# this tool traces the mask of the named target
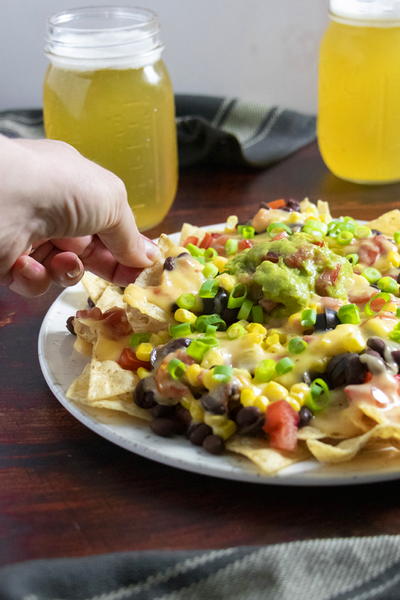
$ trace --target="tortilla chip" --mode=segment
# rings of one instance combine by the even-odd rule
[[[75,379],[71,384],[68,389],[66,393],[67,398],[77,401],[83,401],[87,399],[88,393],[90,373],[90,362],[84,368],[80,376]]]
[[[91,408],[111,410],[113,411],[122,412],[131,416],[147,421],[151,420],[151,415],[148,411],[137,406],[133,400],[131,392],[128,394],[119,395],[105,399],[94,400],[90,401],[87,399],[80,399],[78,402]]]
[[[111,360],[101,361],[92,358],[90,366],[89,384],[87,398],[91,400],[103,399],[126,393],[127,392],[132,392],[136,385],[138,378],[132,371],[124,369],[117,363]]]
[[[378,424],[369,431],[359,436],[345,440],[334,446],[328,443],[313,439],[307,440],[307,446],[311,453],[319,462],[332,463],[337,463],[352,460],[371,440],[384,440],[395,445],[400,444],[400,425]]]
[[[96,302],[96,306],[103,312],[115,307],[126,309],[126,305],[123,299],[123,293],[120,287],[111,284],[106,287],[101,295]]]
[[[395,209],[385,213],[376,219],[369,222],[368,221],[368,225],[371,229],[375,229],[380,231],[386,235],[391,236],[397,231],[400,230],[400,210]]]
[[[95,304],[106,288],[110,285],[107,281],[86,270],[81,280],[81,281],[88,295]]]
[[[310,455],[305,448],[300,445],[295,452],[284,452],[268,447],[266,441],[258,438],[253,438],[241,436],[235,436],[227,441],[226,446],[228,450],[246,457],[260,469],[262,473],[270,475],[297,462],[304,460]]]
[[[119,358],[123,349],[129,346],[130,335],[121,337],[121,338],[115,340],[107,337],[100,331],[98,333],[98,337],[93,347],[92,354],[93,358],[99,361],[105,361],[107,360],[118,361]]]

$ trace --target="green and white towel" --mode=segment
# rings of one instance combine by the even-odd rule
[[[13,565],[0,569],[0,600],[275,600],[400,600],[400,536],[377,536],[304,541],[258,547],[242,547],[201,551],[150,551],[119,553],[79,558],[32,561]]]
[[[237,99],[207,96],[184,95],[178,94],[175,98],[176,105],[179,158],[180,167],[185,167],[197,164],[216,164],[228,166],[244,166],[256,168],[263,168],[282,159],[315,139],[315,117],[278,107],[268,107],[260,104],[245,102]],[[0,112],[0,133],[12,137],[21,137],[38,138],[44,136],[42,111],[38,109],[32,110],[12,110]]]

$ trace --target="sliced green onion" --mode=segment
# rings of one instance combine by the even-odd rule
[[[261,306],[257,304],[252,307],[251,312],[251,321],[255,323],[264,323],[264,312]]]
[[[203,256],[194,256],[193,258],[199,262],[200,264],[205,265],[206,263],[205,257]]]
[[[189,356],[200,362],[203,358],[206,352],[209,350],[210,346],[206,344],[199,340],[192,340],[186,351]]]
[[[207,261],[211,260],[217,256],[218,256],[218,254],[216,250],[214,248],[210,247],[205,250],[204,256]]]
[[[328,227],[326,224],[316,219],[307,219],[302,228],[302,232],[318,237],[322,237],[327,234]]]
[[[273,359],[263,359],[255,369],[254,375],[256,382],[261,383],[266,383],[270,381],[275,375],[275,368],[276,364]]]
[[[179,308],[182,308],[190,311],[196,306],[197,300],[195,295],[191,293],[184,293],[186,294],[181,294],[176,301],[176,305],[177,304]]]
[[[389,339],[396,342],[400,342],[400,328],[398,323],[390,333],[389,335]]]
[[[200,248],[191,243],[188,243],[186,247],[186,248],[190,253],[192,256],[196,257],[203,256],[205,252],[205,250],[204,248]]]
[[[130,347],[135,348],[141,343],[144,343],[149,341],[151,333],[134,333],[130,338],[129,343]]]
[[[236,339],[240,337],[246,333],[246,328],[245,330],[244,326],[239,323],[233,323],[233,324],[229,326],[226,332],[228,339]]]
[[[347,255],[346,256],[345,258],[353,265],[355,265],[359,262],[359,258],[358,254],[354,253],[352,253]]]
[[[349,245],[353,238],[353,234],[351,231],[345,230],[340,230],[337,236],[337,243],[341,245]]]
[[[277,222],[275,223],[270,223],[266,229],[267,233],[272,234],[276,234],[283,231],[287,232],[288,234],[292,234],[292,232],[291,228],[284,223]]]
[[[168,362],[167,369],[170,376],[174,379],[180,379],[184,374],[186,370],[187,366],[180,360],[176,358],[173,358]]]
[[[400,318],[400,308],[399,306],[396,310],[396,317]]]
[[[218,326],[208,324],[205,331],[206,335],[215,335],[216,332],[218,328],[216,327]]]
[[[317,378],[311,383],[310,390],[310,394],[306,400],[305,404],[313,413],[317,413],[326,408],[329,403],[330,397],[329,387],[323,379]]]
[[[204,315],[200,315],[196,320],[194,324],[195,329],[200,332],[206,332],[207,326],[212,325],[210,326],[215,326],[220,330],[226,330],[226,324],[224,320],[218,314],[214,313],[215,314]]]
[[[243,303],[247,295],[247,286],[243,282],[234,286],[229,295],[227,307],[230,308],[236,308],[240,307]]]
[[[369,283],[375,283],[381,278],[381,274],[380,271],[375,268],[371,267],[367,267],[362,271],[361,275],[366,278]]]
[[[253,307],[253,303],[250,299],[245,299],[241,305],[237,316],[238,320],[248,320],[248,318],[250,314]]]
[[[378,287],[381,291],[390,293],[394,294],[398,294],[399,290],[399,285],[396,281],[396,280],[391,277],[387,276],[380,278],[377,282]]]
[[[191,335],[192,332],[191,327],[189,323],[178,323],[180,324],[170,326],[169,331],[170,335],[174,338],[187,337],[185,336]]]
[[[212,278],[219,274],[217,273],[219,272],[218,267],[214,264],[210,262],[207,262],[204,267],[202,272],[205,277],[208,278]]]
[[[399,245],[400,243],[400,231],[396,231],[394,234],[394,240],[397,245]]]
[[[277,362],[276,367],[276,372],[278,376],[284,375],[292,370],[294,366],[294,363],[292,359],[288,357],[283,358]]]
[[[291,339],[290,340],[288,344],[288,349],[291,354],[299,354],[301,353],[307,348],[308,344],[300,337],[295,337]]]
[[[382,310],[387,303],[391,301],[391,295],[385,292],[381,292],[374,295],[367,303],[364,308],[364,311],[367,316],[374,316]],[[381,298],[384,302],[378,302],[378,306],[374,306]]]
[[[239,225],[237,228],[238,233],[245,239],[249,239],[254,238],[255,234],[255,228],[249,225]]]
[[[202,298],[214,298],[216,295],[218,291],[219,286],[218,282],[214,279],[207,279],[202,285],[200,288],[199,292],[199,296]]]
[[[370,228],[364,225],[360,225],[355,229],[354,234],[357,239],[360,239],[369,237],[373,234],[372,233]]]
[[[315,309],[306,309],[302,311],[301,316],[301,325],[304,327],[312,327],[316,322],[317,314]]]
[[[199,339],[197,340],[209,347],[214,347],[219,345],[219,344],[215,336],[213,335],[206,335],[202,337],[197,338]]]
[[[361,321],[359,308],[354,304],[347,304],[340,307],[338,311],[338,317],[341,323],[346,324],[359,324]]]
[[[227,255],[232,255],[238,252],[238,244],[239,243],[237,239],[229,238],[225,243],[224,248]]]
[[[233,372],[233,368],[231,366],[225,365],[216,365],[212,370],[212,379],[216,382],[223,384],[223,383],[227,383],[232,377]]]

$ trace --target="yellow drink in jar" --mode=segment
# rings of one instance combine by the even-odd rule
[[[168,73],[158,51],[151,54],[152,48],[142,40],[141,35],[134,37],[133,45],[141,40],[139,57],[107,56],[108,49],[90,46],[90,54],[76,58],[76,52],[73,47],[68,56],[50,56],[50,62],[44,82],[44,118],[46,135],[50,138],[63,140],[71,144],[87,157],[117,174],[124,182],[127,189],[129,201],[140,229],[146,230],[160,223],[167,213],[174,199],[177,185],[177,151],[173,93]],[[125,38],[122,42],[120,53],[124,54],[129,50],[125,31]],[[119,33],[106,30],[116,47]],[[92,34],[93,44],[99,44],[98,38]],[[67,33],[67,40],[76,39]],[[77,9],[87,11],[101,9]]]
[[[343,22],[332,20],[322,41],[320,54],[319,77],[318,140],[323,159],[332,172],[342,178],[363,183],[385,183],[400,180],[400,24],[379,21],[365,22]]]

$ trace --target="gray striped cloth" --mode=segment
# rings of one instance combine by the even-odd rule
[[[376,536],[305,541],[259,547],[242,547],[202,551],[150,551],[121,553],[69,559],[40,560],[17,564],[0,569],[0,600],[248,600],[400,600],[400,536]]]
[[[228,166],[244,166],[256,168],[263,168],[282,159],[315,139],[315,117],[290,110],[242,101],[238,99],[176,94],[175,99],[176,105],[179,157],[180,166],[185,167],[197,164],[216,164]],[[21,137],[38,138],[44,136],[42,110],[12,110],[0,112],[0,132],[10,137]]]

